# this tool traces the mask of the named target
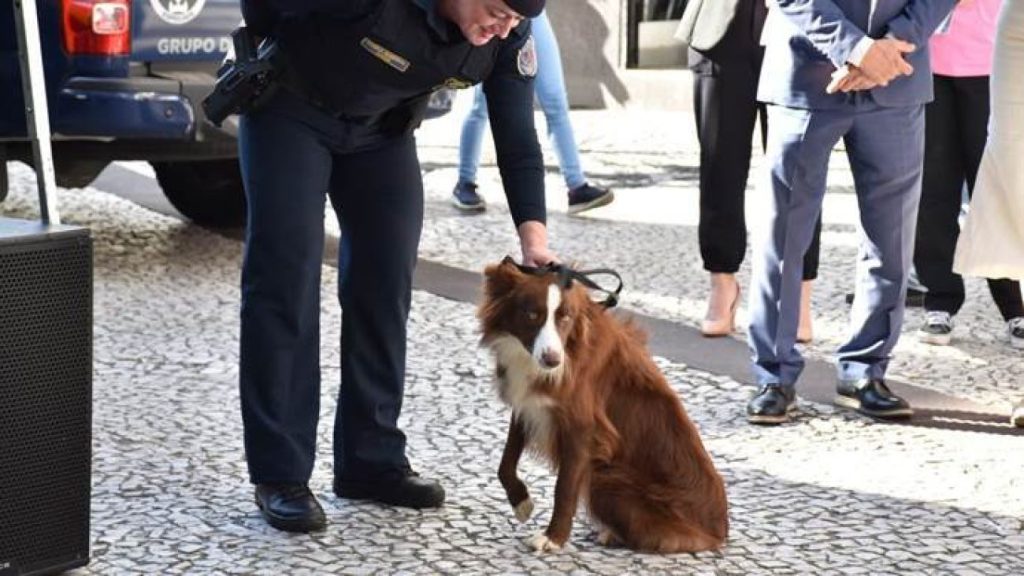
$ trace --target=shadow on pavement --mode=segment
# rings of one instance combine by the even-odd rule
[[[678,323],[625,311],[649,333],[649,348],[653,354],[707,372],[728,376],[739,382],[753,385],[749,370],[749,353],[745,343],[735,338],[703,338],[696,329]],[[911,383],[889,380],[891,387],[906,398],[917,411],[911,420],[893,423],[910,426],[1017,436],[1024,436],[1024,428],[1015,428],[1009,424],[1008,413],[996,412],[993,408],[937,392]],[[446,298],[469,303],[477,302],[482,279],[477,273],[421,259],[416,272],[414,287]],[[798,386],[800,396],[813,402],[830,404],[834,398],[835,372],[831,364],[809,358]]]

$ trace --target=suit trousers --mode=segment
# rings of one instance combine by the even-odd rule
[[[935,98],[926,108],[925,150],[923,180],[914,257],[914,263],[920,280],[927,289],[924,308],[956,315],[965,301],[964,279],[952,270],[954,252],[960,232],[958,220],[961,211],[963,186],[966,181],[968,193],[972,194],[986,141],[989,116],[989,77],[954,77],[934,75]],[[988,287],[1004,321],[1024,315],[1019,282],[1007,279],[988,279]]]
[[[407,466],[404,435],[397,425],[404,392],[407,318],[410,306],[412,280],[423,217],[423,189],[414,138],[403,136],[371,143],[352,141],[353,127],[324,113],[282,89],[266,107],[243,117],[240,124],[240,157],[248,203],[248,215],[242,273],[240,387],[246,457],[252,482],[305,483],[311,475],[316,451],[317,424],[320,413],[320,305],[325,199],[329,195],[342,231],[339,265],[339,298],[343,314],[341,330],[341,382],[334,428],[334,470],[336,477],[367,477]]]
[[[854,300],[850,318],[850,337],[837,351],[839,379],[844,380],[883,376],[900,333],[904,310],[904,297],[912,255],[921,185],[924,129],[924,106],[881,108],[866,96],[857,103],[838,110],[808,110],[769,105],[770,123],[766,177],[773,196],[764,221],[753,227],[752,285],[749,302],[750,318],[749,339],[756,382],[794,386],[805,363],[795,345],[798,323],[803,256],[811,242],[816,220],[820,215],[829,159],[834,145],[843,138],[851,166],[860,213],[860,242]]]
[[[752,138],[756,120],[760,114],[763,141],[768,124],[765,105],[757,102],[756,93],[764,51],[756,38],[755,2],[740,2],[737,13],[717,46],[703,53],[690,49],[690,60],[693,73],[693,99],[697,133],[700,146],[699,191],[700,204],[698,232],[700,250],[705,270],[714,273],[736,273],[742,262],[747,248],[747,230],[745,218],[745,196],[752,151]],[[812,244],[804,257],[804,279],[811,280],[817,277],[821,219],[818,219]]]

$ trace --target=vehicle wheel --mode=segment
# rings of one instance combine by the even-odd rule
[[[187,218],[198,224],[213,227],[235,227],[243,225],[245,220],[246,205],[242,181],[237,159],[219,160],[170,162],[152,162],[159,184],[170,203]]]

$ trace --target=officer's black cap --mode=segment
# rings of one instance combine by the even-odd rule
[[[545,0],[503,0],[508,6],[510,8],[520,15],[527,18],[532,18],[537,16],[544,10],[545,4]]]

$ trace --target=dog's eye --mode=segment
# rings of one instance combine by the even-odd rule
[[[527,319],[531,322],[537,322],[540,318],[540,313],[535,310],[527,310],[526,315]]]
[[[558,319],[558,323],[563,326],[570,324],[572,317],[568,314],[562,314]]]

